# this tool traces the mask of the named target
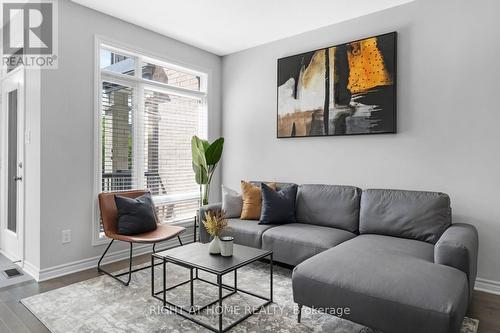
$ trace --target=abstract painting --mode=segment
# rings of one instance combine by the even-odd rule
[[[396,32],[390,33],[313,51],[278,59],[278,105],[277,138],[392,133],[396,133]]]

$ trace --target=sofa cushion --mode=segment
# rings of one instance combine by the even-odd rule
[[[327,185],[318,185],[307,184],[300,185],[298,190],[296,207],[297,222],[338,228],[354,232],[358,231],[359,221],[359,210],[361,193],[361,189],[351,186]]]
[[[242,195],[236,191],[224,185],[221,186],[222,194],[222,209],[225,213],[226,218],[239,218],[241,215],[243,203]]]
[[[377,189],[363,190],[361,198],[360,221],[360,233],[365,234],[381,234],[424,241],[435,244],[443,233],[451,224],[451,215],[450,200],[447,194],[436,192],[412,191]]]
[[[261,240],[263,232],[275,226],[273,225],[260,225],[257,220],[243,220],[235,218],[233,219],[228,219],[228,225],[224,231],[223,230],[222,236],[230,236],[234,237],[234,242],[238,244],[257,248],[261,248]]]
[[[241,185],[243,204],[240,218],[247,220],[259,220],[260,218],[262,202],[262,198],[260,185],[255,185],[251,183],[242,180]],[[276,190],[276,183],[267,183],[272,189]]]
[[[292,223],[284,225],[280,225],[265,231],[262,236],[262,249],[273,250],[273,257],[276,261],[292,265],[296,265],[309,258],[319,253],[339,244],[356,236],[355,234],[344,230],[334,228],[298,223]]]
[[[292,184],[283,188],[280,190],[274,190],[264,183],[261,184],[262,200],[262,206],[260,220],[259,224],[277,224],[294,223],[296,220],[295,213],[297,186],[296,184]]]
[[[265,181],[265,182],[268,186],[270,183],[274,183],[276,187],[276,190],[280,190],[287,186],[295,184],[296,183],[284,182],[275,182]],[[260,187],[261,185],[264,181],[251,180],[250,183],[256,186]]]
[[[410,333],[425,332],[459,332],[462,320],[467,308],[468,296],[467,278],[463,272],[453,268],[433,263],[433,245],[420,241],[376,235],[361,235],[308,259],[294,269],[292,280],[293,293],[295,302],[311,307],[328,309],[347,306],[351,310],[344,318],[387,333],[406,332]]]

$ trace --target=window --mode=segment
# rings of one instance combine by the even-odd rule
[[[199,205],[199,188],[194,179],[191,160],[191,136],[207,137],[207,109],[206,105],[207,83],[207,74],[170,64],[138,54],[99,43],[98,86],[100,90],[98,98],[99,158],[97,192],[123,191],[138,188],[149,189],[153,195],[159,219],[163,223],[178,223],[192,220]],[[96,236],[102,237],[101,221],[96,226]]]
[[[199,91],[201,88],[200,84],[201,80],[201,77],[194,74],[187,73],[177,70],[145,62],[142,66],[142,78],[155,81],[166,83],[170,85]]]
[[[100,68],[108,71],[113,72],[120,73],[133,76],[135,72],[135,59],[132,57],[126,56],[113,51],[101,48],[100,53]]]
[[[133,141],[132,123],[133,119],[133,89],[129,87],[105,81],[103,81],[102,86],[101,109],[101,172],[102,182],[101,191],[122,191],[130,189],[135,185],[132,181],[133,159],[132,145]]]

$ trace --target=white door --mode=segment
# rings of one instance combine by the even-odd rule
[[[0,82],[1,88],[0,138],[0,185],[0,250],[6,257],[15,262],[24,260],[24,245],[23,241],[24,231],[24,178],[24,97],[24,68],[17,68],[3,77]]]

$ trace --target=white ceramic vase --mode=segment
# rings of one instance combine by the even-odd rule
[[[209,253],[212,254],[220,254],[221,252],[220,245],[220,241],[218,236],[215,236],[211,242],[210,241],[209,248]]]

